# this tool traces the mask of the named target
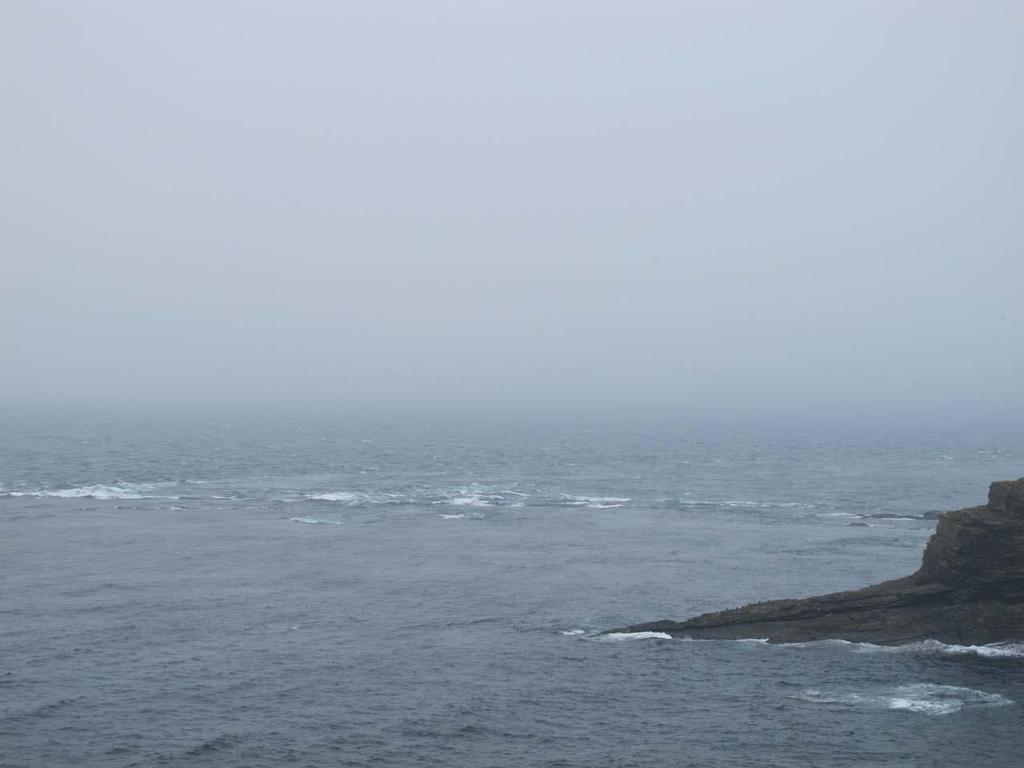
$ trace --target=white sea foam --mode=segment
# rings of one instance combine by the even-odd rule
[[[483,507],[504,506],[508,504],[507,494],[511,494],[518,498],[526,495],[517,492],[497,489],[474,483],[467,486],[425,493],[425,498],[430,504],[463,507]]]
[[[806,689],[797,698],[815,703],[870,707],[906,711],[930,715],[945,715],[957,712],[967,707],[994,706],[1006,706],[1015,702],[999,694],[985,692],[969,688],[925,683],[919,683],[886,688],[878,688],[858,691],[842,690],[824,691],[817,689]]]
[[[535,506],[585,507],[596,509],[609,509],[621,507],[632,500],[628,497],[610,496],[591,496],[562,493],[544,494],[546,493],[530,494],[505,488],[491,488],[474,484],[446,494],[430,503],[457,506],[496,507],[522,508],[528,505]]]
[[[699,500],[679,499],[676,504],[687,507],[722,507],[744,509],[803,508],[812,508],[816,505],[799,502],[778,502],[743,500]]]
[[[363,498],[361,495],[349,492],[339,491],[337,492],[331,492],[315,494],[307,494],[306,498],[311,500],[337,502],[341,502],[351,505],[358,504]]]
[[[1024,658],[1024,642],[1006,642],[983,645],[968,645],[946,644],[936,640],[926,640],[918,642],[895,646],[884,646],[867,643],[854,644],[858,652],[879,653],[891,653],[908,652],[934,654],[948,656],[974,656],[988,658]]]
[[[716,643],[720,642],[741,643],[764,645],[770,644],[769,638],[741,638],[725,640],[704,638],[696,638],[684,635],[679,637],[672,638],[680,642],[699,643]]]
[[[465,496],[458,496],[444,500],[438,503],[447,504],[453,506],[462,506],[485,507],[492,506],[492,502],[475,495],[467,495]]]
[[[673,639],[671,635],[663,632],[643,631],[639,632],[617,632],[600,635],[595,638],[601,641],[614,642],[654,639]]]
[[[1019,658],[1024,659],[1024,642],[1008,642],[977,646],[949,645],[942,652],[948,655],[972,655],[989,658]]]
[[[425,498],[431,503],[437,505],[481,507],[520,507],[525,506],[525,499],[529,498],[530,494],[498,486],[488,486],[476,483],[465,486],[435,491],[425,494]]]
[[[332,491],[328,492],[303,494],[302,499],[313,501],[323,501],[342,504],[349,506],[390,506],[414,503],[414,500],[400,494],[384,492],[365,492]]]
[[[293,517],[288,520],[292,522],[304,524],[325,525],[343,525],[342,521],[322,519],[311,517]]]
[[[457,519],[480,520],[485,519],[485,515],[480,512],[473,511],[466,513],[443,513],[438,515],[443,519],[448,519],[453,520]]]
[[[800,649],[808,649],[830,647],[845,647],[857,653],[881,653],[885,654],[904,653],[926,654],[959,657],[964,656],[1004,659],[1024,658],[1024,641],[1012,641],[981,645],[966,645],[948,644],[931,639],[898,645],[881,645],[863,642],[854,642],[838,639],[830,639],[800,643],[790,643],[776,644],[780,647]]]
[[[312,492],[293,491],[278,498],[283,502],[309,501],[330,502],[349,506],[435,505],[442,506],[488,508],[522,508],[526,506],[577,506],[598,509],[614,509],[631,501],[629,497],[576,495],[564,493],[533,494],[496,485],[472,483],[462,486],[443,488],[423,488],[407,492],[329,490]]]
[[[626,497],[600,497],[580,496],[569,494],[561,494],[559,498],[559,503],[566,506],[584,506],[595,509],[602,509],[617,508],[632,500]]]
[[[152,493],[159,488],[157,484],[123,483],[119,485],[111,485],[99,484],[59,489],[38,489],[23,491],[7,491],[3,495],[14,497],[22,497],[75,498],[90,498],[102,500],[121,499],[153,499],[178,500],[178,496]]]
[[[586,634],[586,630],[582,629],[572,629],[568,630],[561,630],[559,634],[566,636],[577,636]]]

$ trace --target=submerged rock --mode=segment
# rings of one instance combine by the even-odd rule
[[[713,639],[767,638],[773,642],[803,642],[826,639],[892,644],[928,639],[963,645],[978,645],[1013,639],[1024,639],[1024,478],[1018,480],[991,483],[987,505],[941,514],[936,531],[926,546],[921,568],[913,575],[853,591],[841,592],[801,599],[776,600],[698,616],[682,622],[664,620],[612,630],[618,632],[661,632],[678,637]]]

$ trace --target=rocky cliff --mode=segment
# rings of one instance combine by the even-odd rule
[[[793,600],[776,600],[699,616],[683,622],[660,621],[614,630],[620,632],[658,631],[681,637],[713,639],[767,638],[773,642],[799,642],[828,639],[894,644],[931,638],[948,643],[973,645],[1024,638],[1024,478],[991,484],[987,505],[943,514],[925,550],[921,568],[912,575],[861,589]]]

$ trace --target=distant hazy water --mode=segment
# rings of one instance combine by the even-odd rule
[[[779,647],[753,642],[683,642],[653,636],[597,639],[595,632],[630,622],[683,616],[751,601],[849,588],[911,572],[935,524],[920,515],[982,502],[989,480],[1024,476],[1024,439],[971,434],[850,437],[708,430],[355,424],[341,420],[70,420],[4,417],[0,441],[0,766],[668,766],[1019,766],[1024,751],[1024,645],[974,649],[925,644],[896,651],[842,643]]]

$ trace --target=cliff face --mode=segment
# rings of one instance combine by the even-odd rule
[[[949,513],[940,517],[936,532],[926,547],[921,568],[914,576],[920,582],[940,582],[1017,601],[1024,599],[1024,479],[1014,481],[998,482],[991,484],[988,505]]]
[[[858,590],[795,600],[777,600],[704,615],[683,622],[660,621],[623,628],[617,632],[658,631],[681,637],[717,639],[766,638],[774,642],[800,642],[827,639],[893,644],[931,638],[942,642],[973,645],[1024,638],[1024,479],[992,483],[987,505],[943,514],[926,548],[921,568],[913,575]]]

